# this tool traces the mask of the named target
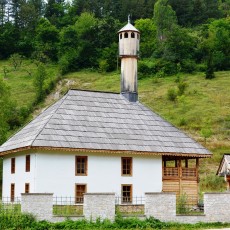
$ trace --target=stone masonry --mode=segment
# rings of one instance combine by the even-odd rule
[[[173,221],[175,220],[176,212],[176,197],[174,193],[145,193],[145,213],[146,217],[150,217],[151,216],[155,218],[159,219],[162,221]]]
[[[83,213],[86,219],[95,221],[98,218],[102,219],[100,220],[106,219],[110,219],[108,220],[114,221],[115,215],[115,193],[87,193],[85,194],[84,195],[84,200]]]
[[[26,193],[28,194],[22,193],[21,196],[21,211],[24,213],[29,213],[33,214],[36,218],[38,220],[51,220],[53,213],[53,194],[51,193]]]
[[[176,215],[176,193],[145,193],[145,216],[148,217],[152,216],[162,221],[169,221],[183,223],[212,222],[230,222],[230,209],[228,208],[230,205],[230,192],[223,193],[204,193],[204,215]],[[114,222],[115,214],[115,193],[84,193],[83,216],[68,217],[71,219],[75,220],[84,219],[95,221],[97,218],[104,219],[108,219]],[[30,213],[34,215],[37,220],[47,220],[53,222],[63,221],[66,218],[59,216],[53,216],[53,194],[49,193],[35,194],[37,193],[30,193],[28,194],[22,194],[21,209],[23,213]]]

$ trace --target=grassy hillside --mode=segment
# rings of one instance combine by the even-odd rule
[[[223,180],[215,176],[218,165],[223,153],[230,152],[230,95],[229,91],[230,79],[230,72],[217,72],[214,80],[206,80],[203,73],[191,75],[180,75],[161,78],[144,78],[139,80],[139,100],[173,124],[181,129],[211,150],[214,154],[212,159],[202,160],[201,165],[201,184],[202,190],[217,190],[224,189]],[[83,71],[72,73],[65,76],[58,84],[54,92],[48,96],[46,100],[34,114],[39,113],[42,108],[51,104],[67,91],[70,88],[116,92],[120,92],[120,76],[117,72],[102,74],[91,71]],[[33,81],[36,65],[28,61],[18,70],[14,72],[8,62],[0,62],[0,77],[3,77],[3,65],[12,70],[7,75],[5,81],[10,86],[13,98],[17,101],[19,107],[31,104],[35,96]],[[53,66],[46,66],[50,77],[56,78],[58,74],[57,68]],[[178,95],[178,86],[184,85],[185,89],[183,95]],[[167,93],[172,90],[177,97],[170,100]],[[28,68],[31,74],[28,74]]]

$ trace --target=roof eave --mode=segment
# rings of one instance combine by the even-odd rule
[[[20,148],[19,148],[1,152],[0,155],[1,156],[5,156],[12,153],[15,153],[23,151],[34,150],[44,150],[53,151],[57,150],[60,151],[73,152],[73,151],[77,152],[81,152],[100,153],[114,153],[118,154],[118,153],[138,155],[146,155],[165,156],[175,156],[175,157],[179,156],[195,158],[208,158],[212,157],[212,154],[189,153],[185,153],[167,152],[161,152],[141,151],[137,151],[119,150],[99,149],[76,148],[66,148],[60,147],[42,146],[28,146]]]

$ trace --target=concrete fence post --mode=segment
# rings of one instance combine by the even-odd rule
[[[176,216],[176,194],[174,193],[168,193],[164,192],[160,193],[161,192],[157,193],[145,193],[145,214],[147,218],[151,216],[162,221],[174,221]]]
[[[21,196],[21,209],[22,213],[28,213],[34,215],[37,220],[50,220],[52,219],[53,211],[53,193],[22,193]]]
[[[86,193],[84,195],[83,214],[87,220],[91,220],[94,221],[98,218],[102,219],[100,220],[108,219],[112,221],[114,221],[115,217],[115,193]]]
[[[229,222],[230,220],[230,208],[229,210],[230,204],[230,192],[224,192],[220,193],[216,192],[217,193],[205,193],[204,196],[204,213],[206,216],[206,221],[209,222]]]

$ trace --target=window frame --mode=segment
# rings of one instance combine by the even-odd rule
[[[84,202],[84,195],[83,194],[87,192],[87,184],[82,184],[80,183],[78,184],[79,183],[75,184],[75,204],[83,204]],[[82,195],[80,196],[76,196],[78,195],[78,191],[77,187],[80,186],[84,186],[85,189],[82,193],[81,191]]]
[[[11,183],[10,186],[10,201],[13,202],[15,201],[15,183]]]
[[[88,174],[88,156],[75,156],[75,176],[87,176]],[[84,171],[86,172],[82,173],[81,172],[79,173],[78,173],[78,159],[85,159],[84,166]],[[80,171],[82,170],[80,167]]]
[[[133,189],[133,185],[131,184],[122,184],[121,187],[121,203],[123,204],[128,204],[126,203],[131,204],[132,204]],[[130,187],[130,192],[129,190],[130,195],[128,196],[124,196],[124,195],[123,193],[128,191],[124,191],[124,187]],[[128,197],[127,201],[125,198],[124,200],[124,197]]]
[[[25,193],[30,193],[30,183],[25,183]]]
[[[25,158],[26,156],[25,163],[25,172],[30,172],[30,161],[31,163],[30,155],[26,155]]]
[[[16,165],[16,161],[15,157],[13,158],[11,158],[11,174],[15,174]]]
[[[133,174],[133,158],[131,157],[121,157],[121,176],[132,176]],[[124,161],[126,160],[130,160],[130,167],[129,169],[130,173],[128,174],[129,173],[124,173],[124,170],[128,171],[127,167],[125,170],[124,167],[125,169]],[[127,162],[126,163],[127,165]]]

